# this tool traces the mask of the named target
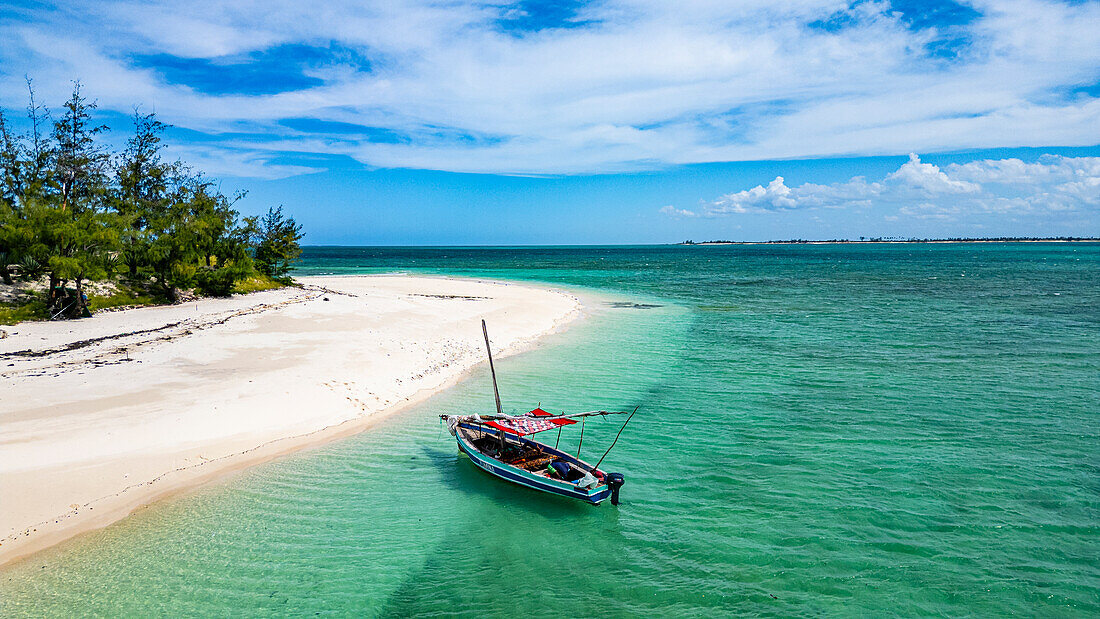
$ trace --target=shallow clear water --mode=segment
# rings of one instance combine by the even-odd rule
[[[485,372],[367,433],[249,470],[227,481],[169,501],[0,572],[0,610],[5,614],[270,614],[274,613],[503,615],[968,614],[1096,615],[1100,611],[1100,247],[1096,244],[441,249],[313,249],[306,252],[302,273],[411,271],[535,280],[588,289],[641,305],[610,305],[538,350],[500,362],[501,388],[507,408],[642,408],[602,468],[626,473],[622,505],[593,507],[507,485],[474,469],[438,424],[438,413],[492,409],[492,391]],[[611,422],[587,424],[582,455],[597,457],[619,428]],[[562,442],[575,447],[575,431]]]

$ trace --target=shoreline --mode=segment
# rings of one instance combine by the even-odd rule
[[[587,312],[578,297],[562,290],[529,284],[439,276],[347,275],[299,278],[304,287],[171,306],[120,311],[101,320],[17,325],[11,337],[0,341],[0,375],[16,393],[0,402],[0,491],[6,498],[0,537],[0,566],[9,565],[71,538],[121,520],[141,507],[284,455],[365,431],[381,420],[420,403],[464,379],[485,360],[478,315],[488,318],[495,356],[504,357],[534,348],[547,336],[564,330]],[[241,348],[254,347],[268,354],[242,354]],[[179,384],[196,375],[204,385]],[[379,312],[362,317],[358,304]],[[133,391],[129,400],[114,391]],[[200,378],[211,371],[218,375],[212,380]],[[49,392],[32,401],[30,394]],[[151,395],[150,384],[163,392]],[[278,409],[257,415],[266,406]]]

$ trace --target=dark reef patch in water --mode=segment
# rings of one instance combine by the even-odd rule
[[[613,308],[620,309],[651,309],[663,307],[662,305],[630,302],[623,302],[618,301],[614,302],[608,302],[607,305]]]

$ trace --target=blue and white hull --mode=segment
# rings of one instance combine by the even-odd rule
[[[521,437],[509,436],[505,439],[509,444],[538,448],[541,452],[558,460],[566,462],[581,470],[591,473],[599,479],[599,483],[592,488],[584,488],[573,482],[552,478],[544,474],[532,471],[505,463],[484,453],[477,448],[470,439],[470,434],[474,432],[488,434],[482,426],[470,423],[458,423],[454,433],[460,450],[467,455],[476,466],[493,475],[510,482],[536,490],[552,493],[584,501],[593,504],[597,504],[611,496],[612,490],[606,482],[606,475],[592,466],[566,453],[541,443]]]

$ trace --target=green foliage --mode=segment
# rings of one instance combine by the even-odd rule
[[[217,183],[177,162],[166,162],[162,157],[164,125],[152,114],[134,113],[134,132],[121,153],[111,154],[97,141],[106,128],[93,122],[97,106],[82,95],[78,82],[56,121],[49,124],[49,111],[35,101],[32,88],[27,109],[29,131],[16,134],[0,110],[0,279],[10,286],[15,278],[30,280],[49,277],[43,312],[17,313],[8,307],[5,316],[65,313],[68,318],[84,314],[83,283],[125,276],[127,281],[145,290],[141,294],[121,293],[109,298],[93,297],[87,301],[90,309],[153,302],[156,297],[175,302],[180,290],[194,288],[199,294],[217,296],[274,286],[272,278],[285,277],[291,263],[300,253],[301,227],[279,209],[271,209],[264,217],[242,220],[233,206],[244,194],[226,196],[218,190]]]
[[[135,131],[118,161],[115,168],[116,188],[113,198],[113,208],[118,214],[122,223],[120,238],[122,248],[119,254],[119,262],[125,265],[130,277],[137,277],[138,272],[145,262],[149,239],[149,223],[154,214],[163,210],[169,197],[169,186],[177,179],[182,165],[165,163],[159,155],[162,147],[160,134],[168,127],[156,119],[154,114],[143,115],[136,111],[134,117]]]
[[[28,303],[16,305],[10,304],[0,304],[0,325],[13,325],[23,321],[34,320],[42,320],[49,317],[45,301],[41,299],[36,299]]]
[[[127,306],[143,306],[156,305],[164,303],[164,299],[130,286],[120,284],[117,291],[110,295],[88,295],[88,307],[93,312],[103,309]]]
[[[70,316],[82,315],[85,309],[80,291],[84,280],[104,277],[119,236],[118,227],[104,201],[108,191],[108,155],[96,142],[96,136],[106,128],[90,123],[96,105],[83,98],[77,82],[48,139],[44,135],[45,114],[32,98],[27,110],[32,124],[29,137],[16,135],[4,124],[0,125],[0,164],[3,168],[2,206],[3,231],[0,235],[0,253],[6,254],[6,262],[19,265],[22,278],[49,275],[46,306],[53,313],[63,310]],[[67,293],[66,286],[71,281],[76,293]]]
[[[209,268],[203,267],[198,270],[195,277],[196,289],[201,295],[225,297],[229,296],[234,292],[236,283],[246,279],[251,272],[238,265],[230,265],[222,268]]]
[[[256,274],[235,282],[232,291],[235,294],[244,294],[281,288],[286,286],[286,283],[275,280],[268,276],[260,274]]]
[[[53,177],[61,203],[60,207],[62,211],[71,209],[75,213],[98,209],[107,190],[107,173],[110,156],[96,143],[95,136],[107,130],[107,126],[91,124],[91,114],[96,110],[96,104],[88,102],[80,93],[81,85],[77,81],[69,100],[65,102],[63,115],[53,125]]]
[[[301,232],[301,225],[297,224],[294,219],[283,215],[281,206],[274,208],[270,208],[266,214],[259,219],[251,218],[247,222],[253,230],[257,242],[254,257],[258,271],[270,277],[277,278],[284,277],[289,272],[290,264],[300,256],[301,250],[299,242],[304,236]]]

